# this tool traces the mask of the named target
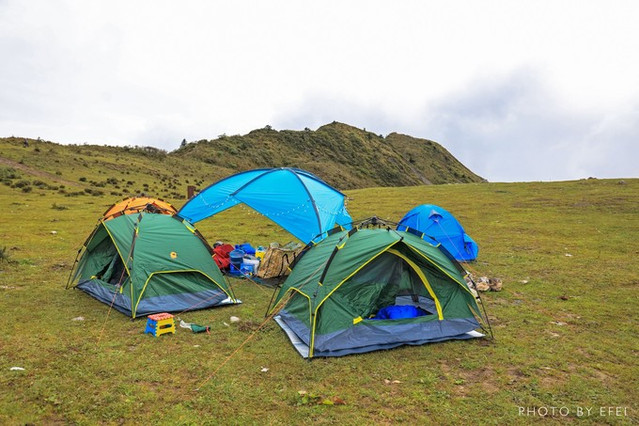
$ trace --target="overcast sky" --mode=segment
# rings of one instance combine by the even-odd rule
[[[639,177],[639,1],[513,1],[264,1],[108,1],[0,0],[0,136],[40,137],[55,142],[154,146],[173,151],[185,137],[189,141],[248,132],[269,125],[278,130],[313,128],[337,120],[384,135],[394,131],[439,142],[472,170],[491,181],[567,180],[588,177]]]

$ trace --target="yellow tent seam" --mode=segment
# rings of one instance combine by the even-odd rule
[[[188,269],[186,270],[178,270],[160,271],[156,271],[150,274],[145,283],[136,303],[133,313],[135,313],[150,280],[154,275],[158,274],[184,273],[187,272],[195,272],[199,273],[204,276],[212,282],[230,298],[236,299],[230,295],[224,288],[207,274],[200,270],[194,269]]]
[[[408,245],[409,248],[420,255],[430,263],[446,275],[457,283],[466,291],[470,294],[472,295],[472,293],[468,287],[465,283],[466,282],[461,282],[446,271],[438,265],[431,259],[418,250]]]
[[[394,245],[401,241],[397,240],[385,247],[379,252],[373,256],[367,261],[350,274],[343,280],[325,297],[320,302],[317,306],[313,315],[312,316],[313,320],[311,326],[312,333],[311,334],[311,344],[309,348],[309,358],[313,357],[313,350],[315,334],[316,321],[317,313],[322,304],[346,281],[358,272],[364,267],[377,257],[382,254]]]
[[[427,290],[433,299],[435,303],[438,316],[439,320],[443,320],[443,313],[441,305],[431,286],[421,268],[410,259],[406,256],[398,251],[393,249],[389,249],[388,252],[393,254],[401,258],[407,262],[407,263],[416,273],[419,276]]]

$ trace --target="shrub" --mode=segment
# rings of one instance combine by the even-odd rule
[[[0,167],[0,179],[15,179],[20,178],[20,173],[14,169],[12,168],[8,168]]]
[[[32,191],[32,187],[30,186],[25,186],[23,187],[22,188],[22,192],[27,193]]]
[[[30,181],[26,180],[20,180],[12,184],[12,187],[17,188],[22,188],[30,185]]]
[[[69,208],[63,205],[59,205],[55,203],[53,203],[51,207],[52,209],[57,210],[66,210]]]
[[[0,262],[12,263],[14,262],[10,259],[10,255],[6,246],[0,249]]]

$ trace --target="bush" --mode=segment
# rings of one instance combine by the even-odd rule
[[[53,203],[51,207],[52,209],[57,210],[66,210],[69,208],[63,205],[59,205],[55,203]]]
[[[32,191],[32,187],[30,186],[26,186],[22,187],[22,192],[27,193],[31,192]]]
[[[8,168],[0,167],[0,178],[1,180],[8,179],[17,179],[21,177],[19,172],[12,168]]]
[[[87,180],[87,178],[85,177],[80,177],[79,180],[81,182],[86,182]]]
[[[31,184],[30,181],[26,180],[20,180],[12,184],[12,187],[17,188],[22,188],[30,185]]]
[[[7,248],[6,246],[0,249],[0,262],[13,263],[13,262],[10,258],[10,256]]]

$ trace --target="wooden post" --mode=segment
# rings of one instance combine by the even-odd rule
[[[187,199],[190,199],[194,197],[195,193],[195,191],[196,187],[192,185],[188,185],[190,186],[187,186]]]

